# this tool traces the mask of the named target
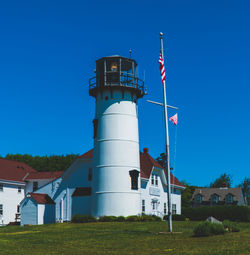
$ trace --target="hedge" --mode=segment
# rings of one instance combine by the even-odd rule
[[[236,221],[245,222],[249,222],[250,220],[250,208],[243,206],[202,206],[204,207],[192,208],[182,208],[182,215],[183,215],[191,220],[198,221],[206,220],[209,216],[212,216],[217,219],[221,221],[225,220]]]

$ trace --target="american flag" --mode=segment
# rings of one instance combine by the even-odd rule
[[[160,69],[162,81],[163,84],[165,81],[165,76],[166,78],[165,73],[164,61],[161,54],[160,53],[159,61],[160,67]]]

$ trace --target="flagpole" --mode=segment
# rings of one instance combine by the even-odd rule
[[[165,79],[163,83],[163,88],[164,102],[163,104],[164,108],[165,126],[166,151],[167,163],[166,172],[167,170],[167,176],[168,202],[168,220],[169,232],[172,232],[172,213],[171,194],[171,189],[170,184],[171,186],[170,179],[170,169],[169,150],[169,143],[168,124],[167,103],[166,92]],[[164,33],[160,32],[161,54],[162,58],[164,61],[163,48],[163,34]]]

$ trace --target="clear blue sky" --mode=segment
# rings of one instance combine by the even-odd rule
[[[250,1],[211,0],[207,1],[169,1],[147,1],[143,0],[109,1],[53,1],[10,1],[0,2],[0,107],[1,111],[0,138],[0,155],[4,156],[9,153],[40,155],[83,153],[93,147],[93,139],[92,121],[94,117],[95,101],[88,94],[88,79],[94,75],[95,59],[114,54],[129,56],[129,49],[133,49],[132,56],[138,63],[140,77],[145,79],[149,95],[139,101],[139,124],[140,148],[148,147],[151,155],[157,157],[164,149],[163,113],[161,107],[147,103],[146,99],[162,101],[162,88],[158,62],[159,50],[159,31],[164,32],[164,52],[167,59],[167,91],[168,103],[179,107],[179,121],[177,139],[177,150],[174,174],[180,179],[195,185],[207,185],[224,172],[231,174],[235,185],[242,181],[245,176],[249,176],[250,140],[250,14]],[[174,129],[171,125],[170,130],[172,159],[174,144]],[[170,115],[176,112],[170,111]]]

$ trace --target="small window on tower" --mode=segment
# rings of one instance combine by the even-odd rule
[[[134,190],[138,190],[138,183],[139,171],[137,170],[133,170],[129,171],[129,172],[131,179],[131,189]]]
[[[98,119],[94,119],[93,121],[94,131],[94,140],[97,136],[98,124]]]

